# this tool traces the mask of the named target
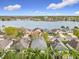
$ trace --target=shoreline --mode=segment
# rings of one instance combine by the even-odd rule
[[[27,20],[36,21],[53,21],[51,22],[56,21],[79,21],[79,16],[0,16],[0,21],[10,21],[17,20],[15,21],[22,20],[29,21]]]

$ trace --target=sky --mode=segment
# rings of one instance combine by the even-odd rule
[[[69,16],[67,15],[71,16],[69,15],[74,16],[76,15],[79,16],[79,0],[0,0],[0,16],[64,16],[62,15]]]

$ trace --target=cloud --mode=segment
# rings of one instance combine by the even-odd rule
[[[60,13],[55,13],[55,15],[63,15]]]
[[[39,11],[37,10],[33,12],[36,13],[41,13],[39,14],[43,13],[47,13],[43,11]]]
[[[35,13],[39,13],[41,12],[37,10],[35,11],[33,12]]]
[[[79,11],[76,11],[75,14],[78,15],[79,15]]]
[[[55,15],[62,15],[62,13],[58,12],[54,13],[42,11],[37,10],[35,11],[31,11],[35,14],[43,14],[46,15],[44,14]]]
[[[57,4],[56,3],[52,3],[48,5],[47,9],[56,9],[63,8],[63,7],[75,4],[79,2],[79,0],[62,0],[62,2]]]
[[[21,5],[17,4],[13,5],[9,5],[4,7],[4,10],[12,11],[17,10],[21,8]]]

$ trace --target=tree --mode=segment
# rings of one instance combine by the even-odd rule
[[[22,30],[20,28],[12,27],[5,27],[4,30],[5,36],[8,40],[9,39],[13,41],[13,44],[10,46],[14,47],[15,50],[17,50],[15,47],[15,45],[19,42],[23,35],[24,35]]]
[[[77,25],[76,27],[75,25],[74,29],[78,29]]]
[[[63,29],[66,27],[62,26],[60,27]]]
[[[21,29],[14,27],[5,27],[4,29],[5,35],[9,37],[10,38],[15,38],[23,36],[23,31]]]
[[[14,38],[18,35],[18,31],[16,27],[5,27],[4,29],[5,35],[9,37],[10,38]]]
[[[74,29],[73,32],[73,34],[77,36],[79,39],[79,29]]]

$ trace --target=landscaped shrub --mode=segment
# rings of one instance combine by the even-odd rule
[[[10,50],[6,53],[3,54],[5,56],[2,59],[56,59],[59,58],[60,59],[64,58],[64,59],[67,59],[72,57],[73,59],[79,59],[79,51],[75,51],[75,50],[68,49],[68,50],[62,50],[62,51],[54,50],[50,47],[48,49],[45,50],[33,49],[31,48],[20,50],[19,52],[15,50],[15,51],[14,50]],[[5,54],[5,55],[4,54]]]

